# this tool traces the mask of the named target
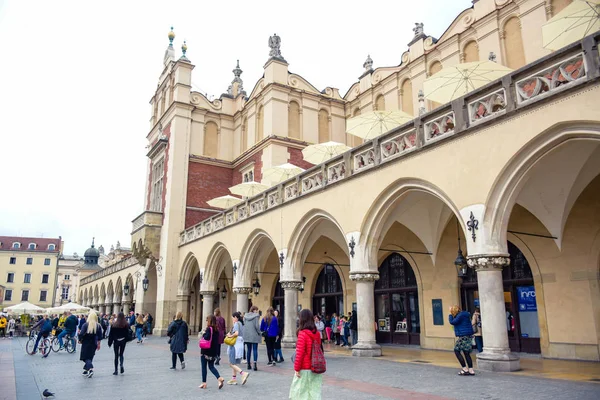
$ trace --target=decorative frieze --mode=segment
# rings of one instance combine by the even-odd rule
[[[455,123],[455,115],[453,111],[447,113],[434,119],[429,121],[424,124],[425,130],[425,138],[426,142],[436,139],[443,136],[448,136],[454,133]]]
[[[385,162],[395,158],[411,150],[416,148],[417,135],[415,130],[397,135],[388,139],[382,140],[380,144],[382,162]]]
[[[261,212],[264,211],[264,200],[265,199],[261,198],[259,199],[254,201],[250,203],[250,215],[253,215]]]
[[[478,256],[468,257],[467,263],[469,267],[473,268],[477,271],[496,270],[501,270],[505,267],[510,266],[510,258],[506,256],[496,255],[476,255]]]
[[[273,192],[268,193],[267,198],[267,208],[272,208],[278,205],[280,201],[279,195],[279,191],[278,190]]]
[[[300,290],[302,283],[301,281],[280,281],[281,287],[285,290]]]
[[[245,205],[241,205],[243,206],[239,206],[237,210],[238,212],[238,220],[242,220],[248,217],[248,207]]]
[[[321,171],[319,171],[302,179],[302,193],[305,194],[311,192],[324,186],[323,175]]]
[[[214,231],[216,231],[223,228],[224,226],[224,217],[222,216],[218,216],[220,217],[216,217],[213,221]]]
[[[374,166],[375,166],[375,152],[372,147],[358,153],[353,156],[354,162],[354,171],[360,171],[365,170]]]
[[[298,186],[296,182],[286,186],[284,190],[285,201],[287,201],[296,198],[298,195]]]
[[[234,212],[232,211],[227,213],[226,213],[225,217],[225,221],[226,225],[230,225],[234,223]]]
[[[378,280],[379,280],[379,273],[377,272],[351,272],[350,274],[350,278],[352,281],[359,282],[374,282]]]
[[[342,160],[338,162],[327,167],[327,172],[328,182],[334,182],[345,178],[346,174],[345,162]]]
[[[233,290],[234,293],[239,294],[248,294],[252,293],[252,288],[250,287],[234,287]]]
[[[506,101],[506,95],[505,90],[502,88],[476,100],[468,104],[470,122],[473,123],[480,121],[494,115],[497,115],[505,112],[507,104]]]

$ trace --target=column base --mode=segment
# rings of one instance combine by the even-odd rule
[[[296,342],[295,338],[288,339],[284,336],[281,341],[281,344],[282,348],[291,349],[295,349],[296,347]]]
[[[152,335],[157,336],[163,337],[167,335],[167,328],[161,329],[163,328],[154,328],[152,332]]]
[[[356,345],[352,346],[352,356],[359,357],[378,357],[382,356],[382,351],[381,346],[375,343],[362,343],[359,341]]]
[[[520,370],[520,359],[515,353],[486,353],[485,350],[483,352],[477,355],[477,368],[480,370],[496,372],[511,372]]]

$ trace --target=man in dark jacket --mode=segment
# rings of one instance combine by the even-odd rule
[[[356,345],[358,341],[358,337],[357,318],[357,311],[353,310],[351,314],[350,325],[351,341],[351,345]]]
[[[136,317],[134,313],[134,311],[130,311],[128,319],[128,322],[130,326],[135,332],[135,323]]]
[[[73,348],[76,348],[75,335],[78,324],[78,320],[76,316],[71,314],[70,312],[66,312],[67,316],[66,321],[65,319],[64,329],[58,337],[59,342],[61,351],[63,348],[64,350],[63,337],[68,334],[71,338]]]
[[[40,331],[37,337],[34,347],[32,355],[36,354],[38,345],[42,337],[46,339],[52,330],[52,323],[47,315],[35,324],[32,328],[32,330],[36,329],[36,328],[40,327]],[[45,356],[46,358],[49,353],[49,349],[48,352]]]

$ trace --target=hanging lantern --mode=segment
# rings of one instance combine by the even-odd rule
[[[226,287],[224,287],[221,293],[221,297],[224,301],[226,299],[227,295],[227,291]]]
[[[145,277],[142,281],[143,289],[145,293],[148,289],[149,285],[149,280],[147,276],[145,276]]]
[[[256,279],[252,286],[253,290],[255,295],[258,295],[260,291],[261,286],[259,280],[257,276]]]
[[[126,283],[123,288],[124,295],[126,296],[130,295],[129,294],[130,287],[128,283]]]
[[[300,292],[303,292],[305,287],[306,277],[303,277],[302,280],[302,282],[300,286]]]
[[[457,272],[458,277],[463,278],[467,276],[467,267],[468,269],[467,263],[465,257],[464,257],[461,249],[459,248],[458,252],[457,257],[454,262]]]

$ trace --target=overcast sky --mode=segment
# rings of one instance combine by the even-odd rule
[[[146,163],[145,137],[149,129],[150,99],[157,84],[170,26],[174,25],[176,54],[180,57],[182,40],[187,40],[189,58],[196,67],[193,74],[194,88],[216,98],[226,90],[233,77],[232,70],[239,58],[245,89],[249,93],[263,73],[262,68],[268,57],[268,37],[276,32],[281,38],[281,50],[292,72],[300,74],[320,90],[328,86],[338,87],[342,96],[363,72],[362,64],[370,53],[375,67],[397,65],[413,34],[414,22],[424,22],[426,34],[439,37],[462,10],[471,6],[471,0],[303,1],[54,1],[0,0],[0,170],[2,177],[0,188],[0,235],[63,237],[66,254],[85,252],[93,237],[107,249],[118,240],[128,247],[130,242],[131,220],[142,212]]]

